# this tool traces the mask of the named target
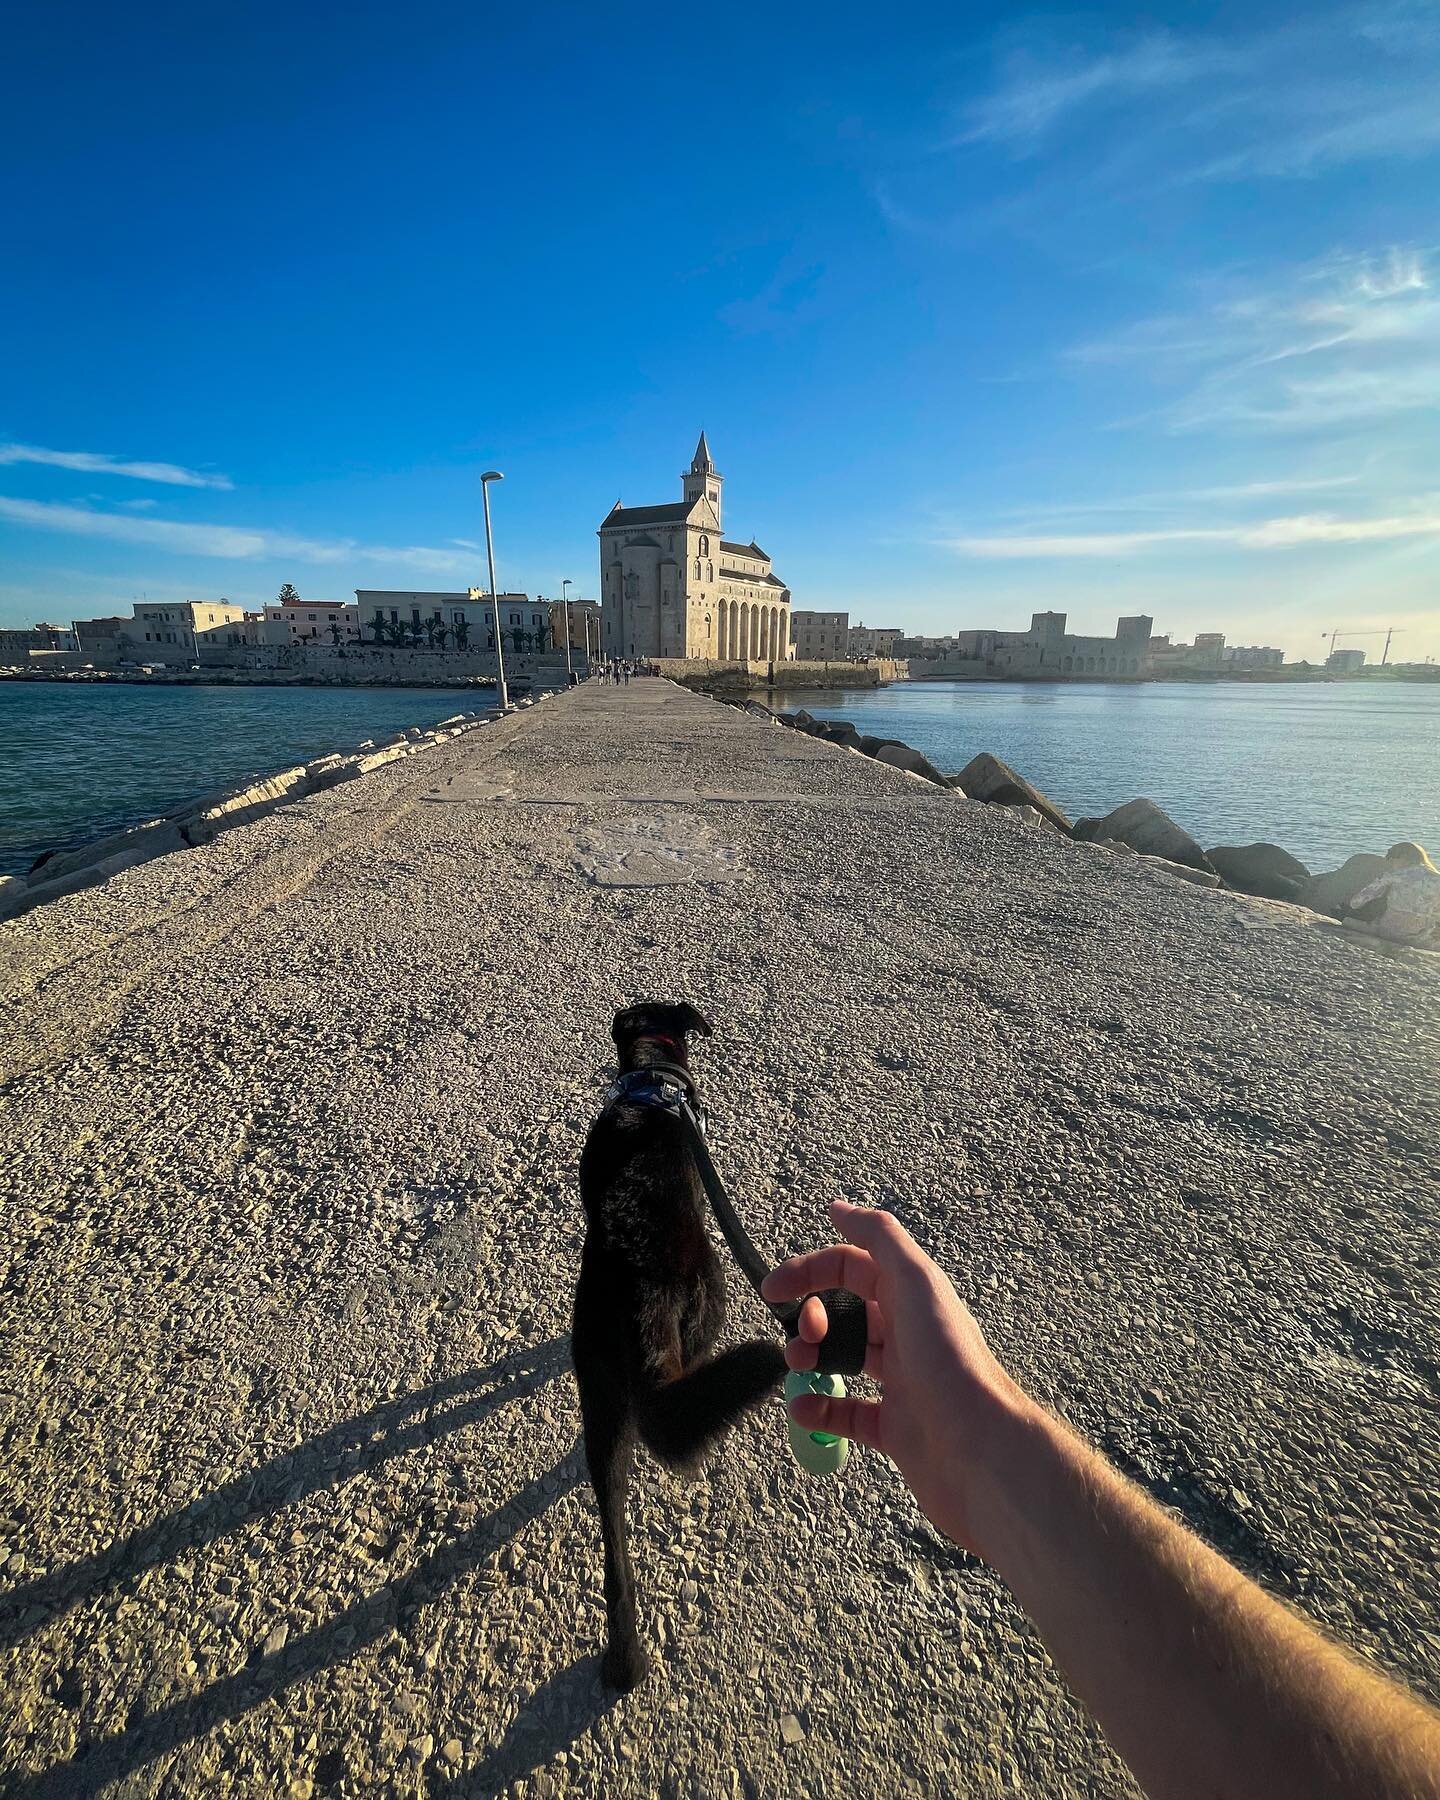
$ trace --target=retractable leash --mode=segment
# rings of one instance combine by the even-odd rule
[[[759,1290],[770,1269],[744,1230],[711,1157],[705,1133],[705,1116],[696,1099],[693,1078],[680,1064],[660,1063],[619,1076],[606,1095],[607,1104],[617,1099],[670,1112],[686,1125],[704,1188],[721,1230],[738,1265],[789,1340],[799,1334],[799,1316],[805,1300],[776,1303],[767,1302]],[[784,1386],[786,1403],[804,1392],[842,1398],[846,1393],[845,1376],[862,1373],[868,1340],[868,1323],[864,1300],[847,1290],[835,1287],[818,1294],[828,1317],[827,1333],[818,1348],[817,1367],[812,1371],[789,1371]],[[849,1440],[824,1432],[807,1430],[789,1420],[789,1446],[802,1467],[816,1475],[837,1473],[848,1460]]]

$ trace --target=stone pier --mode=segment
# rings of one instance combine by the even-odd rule
[[[739,1428],[703,1480],[687,1488],[642,1463],[630,1506],[652,1680],[620,1702],[599,1688],[600,1552],[566,1343],[581,1232],[575,1164],[605,1082],[612,1011],[645,995],[690,998],[716,1027],[695,1054],[719,1163],[756,1240],[777,1256],[823,1241],[830,1195],[892,1207],[948,1269],[1011,1369],[1262,1583],[1436,1698],[1440,1621],[1440,1353],[1437,1349],[1440,1004],[1429,959],[1386,956],[1234,897],[1199,889],[659,680],[588,685],[0,925],[0,1786],[7,1795],[277,1794],[1128,1795],[1134,1791],[1001,1584],[933,1533],[886,1462],[860,1452],[840,1479],[814,1481],[788,1457],[780,1401]],[[766,1318],[733,1274],[731,1331],[763,1332]]]

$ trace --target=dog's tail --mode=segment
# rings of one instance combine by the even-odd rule
[[[663,1463],[682,1469],[696,1460],[746,1411],[763,1399],[783,1378],[787,1367],[778,1343],[754,1339],[727,1350],[679,1378],[645,1389],[639,1399],[637,1410],[640,1435],[649,1450]]]

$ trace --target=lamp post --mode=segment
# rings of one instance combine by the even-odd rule
[[[565,630],[565,642],[567,677],[567,688],[571,683],[573,673],[571,653],[571,636],[568,587],[574,583],[568,577],[562,580],[562,606]]]
[[[501,712],[508,710],[508,696],[503,659],[503,650],[493,548],[493,541],[488,493],[488,483],[503,480],[503,473],[493,470],[482,473],[481,479],[487,555],[497,656],[497,698]]]

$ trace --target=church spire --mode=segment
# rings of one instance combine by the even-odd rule
[[[721,502],[723,481],[712,459],[705,433],[702,429],[691,466],[682,474],[683,492],[686,503],[693,504],[703,498],[712,510],[715,526],[719,527],[721,520]]]

